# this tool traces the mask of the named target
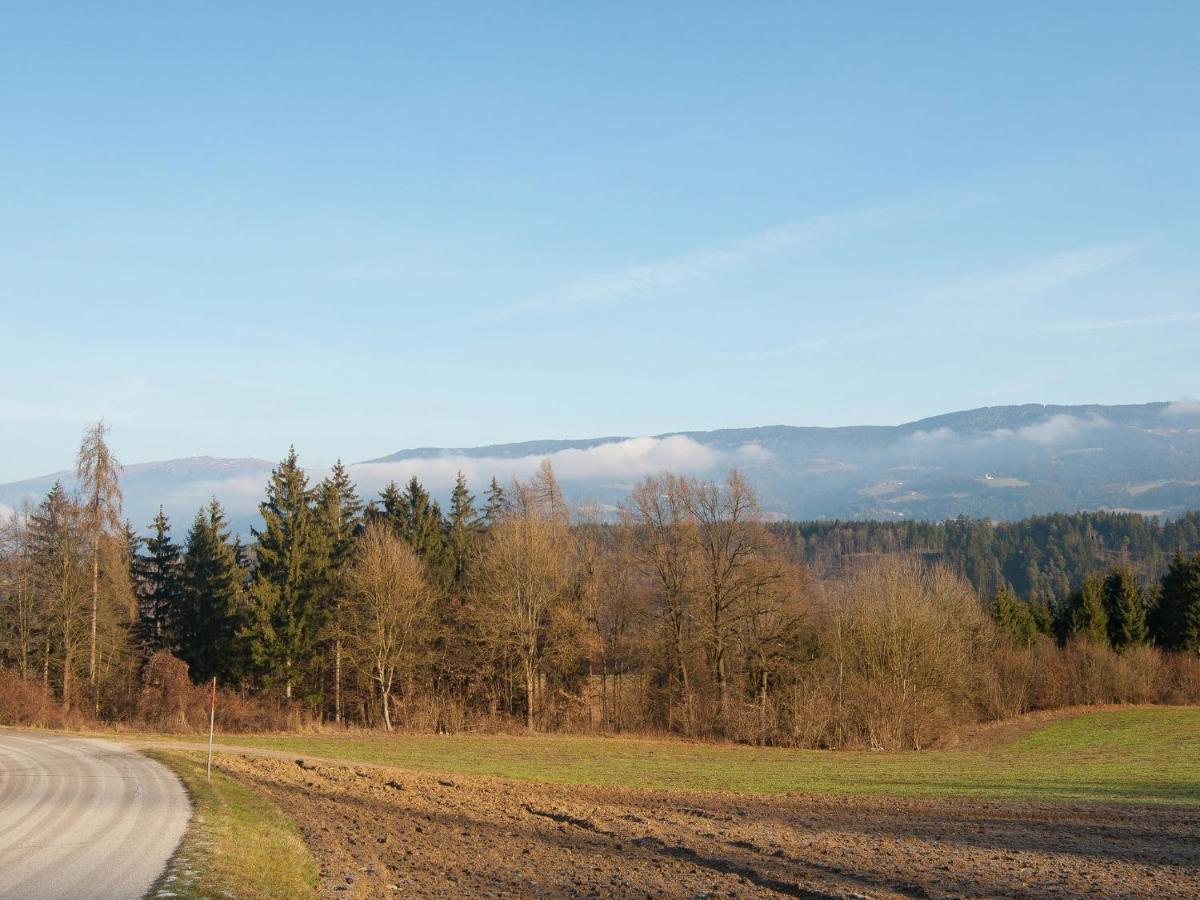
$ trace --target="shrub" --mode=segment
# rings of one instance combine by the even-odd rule
[[[0,725],[35,727],[59,727],[63,724],[61,706],[55,699],[50,689],[39,681],[25,679],[15,672],[0,669]]]

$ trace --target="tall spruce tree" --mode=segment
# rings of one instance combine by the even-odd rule
[[[1173,559],[1161,580],[1158,603],[1151,616],[1152,631],[1156,643],[1165,649],[1200,655],[1200,552],[1188,558],[1179,552]]]
[[[1082,637],[1096,644],[1108,645],[1108,619],[1104,603],[1104,578],[1097,574],[1088,574],[1080,588],[1070,594],[1059,610],[1058,630],[1061,641]]]
[[[256,568],[253,588],[255,615],[251,636],[251,648],[256,667],[266,683],[283,683],[286,700],[290,702],[316,643],[316,605],[328,562],[328,552],[315,513],[306,476],[292,447],[286,458],[273,471],[267,487],[267,499],[260,505],[263,527],[252,531],[256,539]]]
[[[143,654],[147,658],[162,649],[178,652],[178,632],[173,617],[178,615],[182,607],[182,549],[171,537],[169,520],[161,506],[151,525],[151,536],[144,541],[145,551],[134,556],[134,572],[138,611],[136,637]]]
[[[1114,649],[1122,650],[1127,647],[1145,642],[1147,636],[1146,617],[1146,607],[1142,591],[1132,569],[1126,565],[1114,567],[1105,578],[1103,588],[1103,602],[1107,620],[1108,640]]]
[[[333,660],[333,714],[335,723],[342,721],[342,681],[344,635],[340,613],[342,609],[347,568],[352,558],[357,537],[363,526],[363,505],[345,468],[339,459],[328,477],[321,482],[316,491],[316,507],[319,525],[328,555],[326,570],[318,600],[317,629]]]
[[[244,674],[245,661],[238,638],[242,607],[242,570],[238,563],[236,547],[230,535],[222,507],[214,498],[207,508],[198,512],[189,531],[181,566],[181,589],[177,615],[178,655],[188,663],[193,678],[201,682],[215,676],[224,683],[233,684]]]
[[[449,564],[449,572],[452,582],[457,585],[462,583],[467,573],[469,565],[477,549],[480,530],[480,517],[474,506],[474,497],[469,490],[464,474],[459,470],[450,500],[450,508],[446,532],[447,553]]]

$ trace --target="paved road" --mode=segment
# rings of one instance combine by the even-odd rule
[[[107,741],[24,732],[0,731],[0,898],[40,899],[48,898],[139,898],[145,895],[163,869],[182,836],[191,813],[190,802],[179,780],[160,764],[122,746]]]

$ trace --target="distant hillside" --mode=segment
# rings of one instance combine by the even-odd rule
[[[613,502],[636,476],[659,467],[718,473],[734,464],[743,469],[759,487],[765,509],[781,518],[942,519],[962,514],[1007,519],[1045,513],[1093,509],[1134,510],[1169,516],[1200,505],[1200,403],[1184,401],[1122,406],[1003,406],[952,413],[897,426],[861,426],[837,428],[778,426],[667,434],[648,439],[614,437],[575,441],[541,441],[473,448],[403,450],[365,464],[418,471],[458,460],[477,470],[481,460],[502,471],[518,460],[549,455],[559,466],[568,490],[578,497]]]
[[[126,465],[122,479],[125,516],[140,530],[150,523],[161,504],[175,521],[177,531],[182,535],[195,512],[214,495],[229,506],[236,519],[236,527],[246,531],[273,465],[270,461],[248,458],[193,457],[166,461]],[[14,509],[26,501],[37,503],[58,480],[73,489],[76,484],[74,471],[62,471],[32,479],[0,485],[0,503]]]
[[[1121,406],[1003,406],[952,413],[901,425],[830,428],[779,426],[627,437],[535,441],[470,448],[415,448],[356,464],[350,469],[364,496],[371,496],[393,479],[402,483],[414,474],[436,494],[445,495],[460,470],[479,495],[493,476],[503,482],[530,475],[543,458],[550,457],[571,499],[611,507],[642,476],[665,470],[716,478],[738,465],[759,488],[764,509],[776,519],[938,520],[963,515],[1004,519],[1078,510],[1130,510],[1171,517],[1200,506],[1200,402],[1181,401]],[[253,520],[272,463],[264,460],[196,458],[128,467],[125,482],[128,514],[137,525],[145,524],[161,502],[182,526],[211,494],[225,502],[235,523],[243,532]],[[0,486],[0,503],[10,506],[41,497],[54,480],[53,476]]]

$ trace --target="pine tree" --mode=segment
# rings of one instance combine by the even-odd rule
[[[1100,575],[1088,574],[1079,589],[1071,593],[1059,611],[1058,631],[1062,640],[1080,637],[1085,638],[1093,643],[1104,645],[1108,644],[1108,619],[1104,604],[1104,580]]]
[[[1152,631],[1156,642],[1159,646],[1169,650],[1200,654],[1200,552],[1188,559],[1178,552],[1161,580],[1159,601],[1151,616]]]
[[[1052,634],[1054,629],[1054,613],[1050,604],[1035,591],[1029,596],[1028,607],[1038,633],[1048,635]]]
[[[389,481],[385,488],[380,494],[378,502],[372,501],[371,507],[375,511],[375,515],[384,517],[399,529],[403,520],[405,504],[403,495],[395,481]]]
[[[145,540],[145,553],[138,553],[134,558],[135,588],[138,602],[137,639],[143,654],[147,658],[159,650],[166,649],[176,653],[178,646],[178,635],[173,618],[182,610],[182,592],[181,569],[182,549],[170,536],[170,521],[161,508],[150,526],[153,534]]]
[[[315,514],[306,476],[292,447],[288,455],[272,473],[267,489],[267,500],[259,505],[263,523],[262,530],[252,530],[256,540],[256,567],[253,591],[256,606],[251,646],[256,665],[267,682],[282,682],[289,703],[292,698],[295,685],[310,657],[316,638],[314,610],[329,557]]]
[[[363,526],[363,505],[345,468],[339,459],[328,477],[321,482],[316,491],[316,507],[319,525],[328,555],[326,570],[318,601],[317,629],[333,655],[334,721],[339,723],[342,718],[342,677],[344,636],[340,614],[344,594],[346,570],[352,558],[357,538]]]
[[[451,495],[450,512],[447,525],[447,546],[451,579],[456,584],[460,584],[464,579],[471,559],[476,551],[480,527],[479,516],[474,506],[474,497],[469,491],[465,477],[461,471],[457,474],[455,485]]]
[[[1132,645],[1143,643],[1147,638],[1146,617],[1146,608],[1141,590],[1132,569],[1126,565],[1115,567],[1106,577],[1103,586],[1103,601],[1107,619],[1108,640],[1114,649],[1121,650]]]
[[[509,502],[505,491],[493,475],[487,493],[487,498],[483,518],[485,526],[490,529],[503,515],[509,507]]]
[[[1031,645],[1036,636],[1038,629],[1030,608],[1023,602],[1018,599],[1007,582],[1001,582],[994,596],[992,606],[992,614],[1004,634],[1015,644],[1025,647]]]
[[[431,574],[438,572],[445,564],[445,524],[439,504],[432,500],[429,493],[414,475],[410,480],[402,496],[402,505],[397,534],[405,540],[424,563]]]
[[[241,617],[243,572],[238,562],[236,546],[231,540],[223,510],[214,498],[207,508],[198,512],[189,531],[181,566],[181,587],[177,613],[178,655],[188,663],[192,677],[199,682],[215,676],[224,683],[235,683],[244,672],[245,664],[237,638]]]

